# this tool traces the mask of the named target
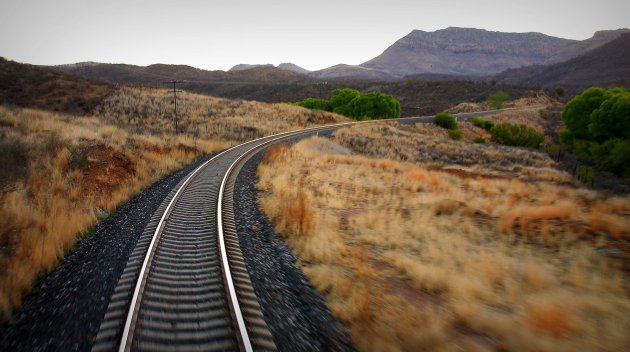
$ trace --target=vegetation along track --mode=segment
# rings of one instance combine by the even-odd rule
[[[93,347],[92,351],[108,351],[117,349],[121,351],[211,350],[275,350],[275,344],[265,322],[240,251],[234,220],[232,201],[233,187],[240,168],[252,155],[274,143],[304,138],[320,132],[328,132],[353,123],[346,123],[278,134],[262,138],[233,147],[212,158],[193,171],[170,193],[153,216],[131,255],[116,287]],[[396,119],[402,123],[430,122],[430,117]],[[483,115],[478,113],[458,115],[462,118]]]

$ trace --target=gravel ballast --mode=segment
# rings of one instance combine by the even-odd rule
[[[89,235],[78,240],[73,249],[64,259],[57,268],[34,287],[32,291],[24,300],[22,309],[14,315],[10,321],[0,326],[0,351],[89,351],[100,326],[112,293],[130,254],[148,222],[163,200],[178,183],[197,166],[213,156],[209,155],[201,158],[196,162],[173,173],[150,186],[94,227]]]
[[[316,291],[302,272],[296,265],[297,258],[291,253],[282,239],[274,233],[273,225],[264,213],[259,209],[256,170],[263,154],[259,153],[249,160],[240,171],[234,191],[234,205],[236,225],[242,252],[248,267],[251,279],[268,326],[280,351],[354,351],[349,335],[341,325],[331,314],[322,298]]]
[[[88,236],[79,239],[73,249],[55,270],[38,283],[24,300],[22,308],[10,321],[0,326],[0,351],[89,351],[97,334],[115,286],[138,239],[163,200],[182,179],[211,156],[207,156],[153,184],[94,227]],[[263,153],[259,153],[250,159],[242,169],[237,179],[234,196],[235,220],[242,252],[247,263],[251,279],[268,326],[280,351],[353,351],[350,337],[343,327],[330,313],[324,301],[296,265],[297,260],[280,237],[273,232],[273,225],[259,208],[256,170]]]

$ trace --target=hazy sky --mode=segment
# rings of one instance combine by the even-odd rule
[[[581,1],[577,0],[468,0],[361,0],[322,0],[318,1],[284,0],[257,1],[233,0],[216,1],[210,0],[161,0],[145,1],[123,0],[92,1],[88,0],[0,0],[0,56],[22,62],[37,64],[60,64],[88,61],[148,65],[153,63],[184,64],[206,69],[228,69],[237,63],[271,63],[292,62],[311,70],[324,68],[338,63],[359,64],[377,56],[390,45],[414,29],[432,31],[448,27],[469,27],[508,32],[539,32],[559,37],[582,40],[591,37],[596,30],[630,28],[630,0]]]

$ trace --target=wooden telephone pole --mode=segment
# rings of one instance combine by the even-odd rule
[[[168,84],[172,84],[172,90],[168,92],[173,92],[174,96],[174,124],[175,134],[179,133],[178,132],[178,121],[179,117],[177,113],[177,97],[176,93],[178,92],[182,92],[182,90],[177,90],[176,88],[176,84],[180,84],[185,82],[184,81],[178,80],[171,80],[164,83]]]

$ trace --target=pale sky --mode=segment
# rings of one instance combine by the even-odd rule
[[[238,63],[254,64],[292,62],[310,70],[325,68],[339,63],[360,64],[378,55],[390,45],[414,29],[432,31],[449,27],[468,27],[507,32],[539,32],[558,37],[583,40],[589,38],[596,30],[630,28],[630,0],[577,1],[573,0],[415,0],[322,0],[318,1],[286,0],[249,1],[243,0],[154,0],[150,1],[124,0],[93,1],[89,0],[0,0],[0,56],[25,63],[51,65],[90,61],[144,65],[156,63],[183,64],[205,69],[228,69]]]

